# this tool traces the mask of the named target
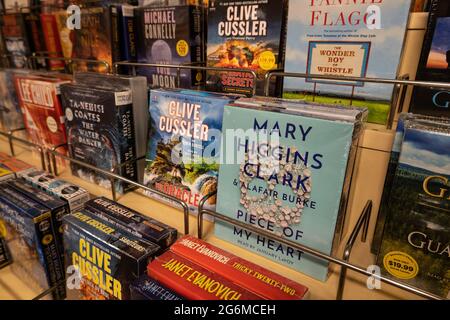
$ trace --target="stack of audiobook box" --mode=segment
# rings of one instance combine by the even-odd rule
[[[308,292],[308,288],[193,237],[186,236],[177,241],[177,230],[105,198],[96,198],[89,200],[89,195],[85,190],[54,177],[46,172],[28,167],[10,178],[0,183],[0,216],[7,228],[6,237],[12,256],[14,272],[36,290],[43,290],[54,287],[52,294],[53,299],[139,299],[155,300],[194,299],[222,300],[303,299]],[[5,162],[12,161],[9,157]]]
[[[28,286],[38,292],[55,287],[51,296],[56,299],[61,299],[65,298],[62,234],[62,217],[75,207],[76,202],[80,207],[89,198],[89,194],[84,190],[67,182],[58,179],[42,171],[38,171],[27,164],[4,154],[0,154],[1,169],[3,173],[0,185],[0,222],[2,239],[2,265],[7,265],[13,262],[11,269],[18,277],[25,280]]]
[[[64,240],[68,299],[97,300],[131,300],[130,285],[140,277],[145,274],[148,263],[154,259],[157,255],[166,250],[177,239],[177,230],[162,223],[108,199],[104,198],[96,198],[87,202],[84,209],[73,213],[64,217]]]
[[[65,297],[64,288],[64,270],[62,236],[62,216],[82,206],[89,198],[88,192],[72,184],[55,178],[45,172],[36,170],[27,164],[2,154],[1,166],[15,173],[8,179],[4,179],[0,186],[0,217],[3,221],[2,228],[5,241],[5,250],[8,254],[8,262],[13,262],[12,271],[22,279],[26,279],[28,285],[37,292],[57,286],[57,290],[53,290],[52,297],[56,299],[61,299]]]
[[[154,297],[164,297],[170,299],[211,300],[298,300],[306,298],[308,292],[308,288],[284,277],[196,238],[191,236],[184,236],[171,246],[170,250],[161,255],[148,265],[148,276],[142,278],[132,286],[132,291],[136,299],[142,298],[147,299]]]
[[[214,300],[303,299],[308,290],[303,286],[249,262],[239,258],[190,236],[183,237],[177,243],[177,230],[106,198],[96,198],[87,202],[84,209],[64,217],[64,242],[66,262],[67,294],[68,299],[103,299],[166,300],[186,299],[197,300]]]

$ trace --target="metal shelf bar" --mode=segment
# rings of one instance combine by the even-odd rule
[[[302,78],[306,78],[326,80],[347,81],[362,82],[382,84],[387,84],[394,85],[398,84],[403,85],[409,85],[423,87],[432,87],[444,89],[450,89],[450,83],[446,82],[421,81],[417,80],[390,79],[380,78],[372,78],[354,77],[338,76],[318,75],[303,73],[284,72],[278,71],[269,71],[265,76],[264,92],[265,96],[268,96],[270,87],[270,79],[273,77],[281,77]]]
[[[359,234],[362,229],[361,238],[361,242],[366,242],[368,230],[373,204],[372,200],[368,200],[355,226],[350,235],[345,247],[343,256],[343,260],[348,262],[350,258],[353,247]],[[347,269],[344,265],[341,268],[338,287],[337,294],[337,300],[342,300],[343,294],[346,278],[347,273]]]
[[[202,239],[203,235],[203,219],[204,215],[209,215],[238,227],[257,233],[279,243],[296,249],[306,253],[339,265],[345,268],[370,277],[374,277],[379,280],[404,290],[429,299],[438,300],[443,300],[442,298],[433,294],[412,286],[383,277],[377,276],[361,267],[352,264],[345,260],[345,257],[350,255],[351,250],[362,227],[364,226],[363,233],[363,238],[367,233],[367,223],[372,202],[368,202],[362,212],[355,227],[352,232],[346,247],[349,251],[347,255],[344,255],[344,259],[339,259],[303,245],[297,243],[277,236],[272,233],[236,220],[211,210],[203,209],[204,205],[209,198],[216,194],[215,192],[207,195],[200,201],[197,224],[198,239]],[[102,174],[122,181],[156,194],[169,200],[177,202],[184,209],[185,227],[185,234],[189,234],[189,209],[186,203],[161,192],[140,184],[116,174],[98,168],[61,154],[54,150],[46,150],[51,154],[65,160],[88,168]],[[23,142],[29,145],[35,145],[17,137],[12,137],[13,141]],[[8,136],[8,134],[0,131],[0,134]],[[343,290],[343,284],[341,290],[338,286],[338,292]]]
[[[37,61],[40,59],[50,60],[61,61],[67,62],[67,63],[70,68],[75,64],[75,65],[80,62],[92,63],[95,64],[104,65],[107,73],[111,73],[111,68],[110,64],[106,61],[102,60],[89,59],[77,58],[55,57],[51,57],[43,54],[39,54],[33,53],[33,55],[29,56],[28,59],[28,63],[32,62]],[[74,72],[74,68],[72,68],[72,73]],[[29,65],[31,68],[33,67]]]
[[[342,298],[347,269],[351,270],[366,276],[375,278],[385,283],[429,299],[444,300],[440,297],[412,286],[380,276],[375,275],[364,269],[348,262],[354,244],[358,235],[362,231],[363,242],[367,234],[368,224],[370,217],[372,202],[368,201],[361,214],[352,232],[346,245],[343,259],[339,259],[303,245],[277,236],[272,233],[233,219],[211,210],[204,209],[203,207],[207,199],[216,193],[212,193],[200,200],[197,224],[198,238],[203,238],[203,215],[209,215],[238,227],[257,233],[275,241],[341,266],[341,271],[338,289],[337,298]],[[450,89],[450,83],[426,81],[419,81],[396,79],[370,78],[347,77],[316,75],[301,73],[293,73],[276,71],[266,73],[264,93],[268,95],[271,77],[285,77],[308,78],[343,81],[357,81],[371,83],[408,86],[431,87],[446,89]],[[189,208],[186,203],[180,200],[111,172],[105,171],[58,153],[54,150],[47,150],[53,157],[57,156],[68,161],[88,168],[111,178],[119,180],[156,194],[178,204],[183,208],[185,221],[185,234],[189,234]],[[252,74],[256,80],[257,74],[253,70],[221,68],[187,65],[174,65],[139,63],[124,61],[113,64],[113,72],[117,74],[118,66],[122,65],[133,67],[133,74],[136,67],[153,67],[176,68],[178,77],[181,69],[226,72],[234,71]],[[10,140],[11,153],[14,154],[13,141],[18,141],[35,147],[37,146],[25,140],[15,137],[9,133],[0,132]],[[45,57],[44,58],[68,61],[103,62],[96,60],[74,59]],[[256,95],[256,83],[254,83],[252,95]],[[105,62],[108,69],[110,69],[109,63]],[[38,146],[43,152],[45,148]],[[41,154],[41,161],[45,164],[43,159]],[[43,58],[37,56],[33,58]]]
[[[9,145],[10,149],[10,153],[12,157],[15,157],[14,142],[15,141],[17,141],[29,147],[31,147],[35,149],[39,152],[40,156],[42,170],[46,170],[45,157],[45,149],[44,147],[34,143],[28,141],[18,137],[13,136],[15,132],[17,132],[25,130],[25,128],[17,128],[19,129],[14,129],[7,132],[0,131],[0,135],[5,136],[8,140]]]
[[[183,211],[184,215],[184,233],[189,235],[189,206],[184,202],[176,198],[144,185],[123,177],[115,173],[97,168],[97,167],[87,164],[83,162],[64,155],[57,152],[58,148],[65,145],[56,146],[50,149],[46,149],[46,148],[27,141],[17,137],[12,136],[7,133],[0,131],[0,135],[11,137],[12,144],[15,141],[37,148],[41,148],[43,150],[41,154],[41,161],[45,160],[44,154],[50,155],[49,159],[52,158],[53,165],[55,166],[55,172],[57,172],[56,162],[53,158],[58,157],[71,163],[74,163],[87,168],[94,171],[113,179],[119,180],[157,195],[170,201],[175,203],[181,207]],[[141,158],[133,159],[134,162]],[[51,166],[49,162],[49,171]],[[45,170],[45,166],[43,166],[43,170]]]
[[[394,85],[394,89],[387,121],[387,129],[392,129],[396,110],[397,103],[400,107],[403,104],[406,94],[404,86],[431,87],[450,90],[450,83],[446,82],[438,82],[426,81],[410,80],[408,75],[401,76],[397,79],[374,78],[356,77],[319,75],[304,73],[285,72],[278,70],[274,70],[267,73],[266,72],[264,84],[264,95],[269,97],[270,87],[270,82],[273,77],[294,78],[314,79],[325,80],[347,81],[351,81],[368,83],[385,84]]]
[[[132,66],[134,74],[137,67],[147,67],[168,68],[177,70],[177,83],[180,84],[180,70],[199,70],[206,71],[229,72],[239,72],[251,74],[254,79],[252,89],[252,95],[256,95],[256,84],[257,74],[254,70],[234,68],[229,68],[209,67],[189,64],[183,64],[179,65],[173,64],[163,64],[143,63],[124,61],[113,63],[113,73],[117,75],[119,66]],[[205,64],[200,62],[195,63],[196,64]]]
[[[189,206],[184,202],[178,199],[154,189],[129,179],[123,177],[115,173],[108,171],[100,169],[94,166],[61,154],[55,151],[46,150],[51,154],[72,163],[82,166],[113,179],[122,181],[138,188],[140,188],[176,203],[182,208],[184,215],[184,233],[189,235]],[[112,185],[112,189],[114,189]]]
[[[352,264],[342,259],[337,258],[303,245],[277,236],[270,232],[254,226],[241,222],[229,217],[211,210],[204,209],[203,207],[208,198],[214,195],[216,193],[211,193],[203,198],[199,203],[198,224],[198,238],[202,240],[203,234],[203,215],[209,215],[215,218],[238,227],[248,230],[284,245],[288,246],[306,253],[339,265],[356,272],[369,277],[374,277],[379,280],[404,290],[429,299],[438,300],[443,300],[442,298],[433,294],[412,286],[383,277],[375,275],[363,268]],[[351,234],[358,233],[358,232],[354,230]],[[366,211],[363,210],[363,216]],[[360,225],[361,228],[362,223]]]

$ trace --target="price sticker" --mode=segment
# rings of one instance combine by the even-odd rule
[[[398,251],[393,251],[386,254],[383,259],[383,263],[385,268],[390,274],[399,279],[406,280],[414,278],[418,274],[419,268],[418,264],[415,259],[406,253]]]

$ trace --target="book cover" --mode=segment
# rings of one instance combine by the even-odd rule
[[[291,2],[289,11],[285,71],[319,75],[380,78],[396,79],[398,71],[411,4],[410,0],[345,1],[337,6],[335,1],[309,0],[300,0]],[[297,78],[284,78],[284,97],[314,101],[320,103],[333,103],[369,107],[369,122],[385,124],[387,120],[392,101],[393,86],[355,81],[335,81],[310,78],[305,79]]]
[[[117,17],[116,7],[95,7],[93,8],[85,8],[81,10],[81,29],[74,29],[72,53],[72,57],[74,58],[104,61],[108,63],[111,68],[112,64],[120,59],[116,52],[117,42],[117,21],[113,22]],[[108,72],[106,65],[92,62],[77,62],[77,71],[85,71]]]
[[[31,165],[13,157],[11,157],[2,153],[0,153],[0,161],[1,165],[16,174],[17,176],[23,174],[32,170],[35,168]],[[2,157],[7,156],[4,158]]]
[[[19,174],[27,183],[44,191],[49,194],[57,197],[67,203],[71,213],[72,212],[79,210],[84,207],[84,205],[90,198],[88,191],[67,181],[61,180],[44,171],[36,170],[29,170],[29,171]]]
[[[185,300],[185,299],[171,290],[165,287],[156,281],[151,278],[147,275],[143,275],[143,276],[130,285],[131,296],[131,300]]]
[[[220,165],[216,211],[237,220],[260,228],[330,255],[335,248],[345,211],[345,196],[347,167],[350,161],[355,127],[352,122],[338,121],[303,116],[293,113],[272,112],[235,105],[225,106],[223,121],[223,131],[234,130],[235,134],[225,137],[221,144],[227,146],[222,156],[226,159],[232,159]],[[215,233],[217,237],[254,252],[325,282],[328,274],[328,262],[235,226],[216,221],[215,226]]]
[[[50,212],[48,209],[27,198],[4,183],[0,185],[0,219],[6,222],[8,241],[14,263],[12,266],[14,273],[22,279],[26,279],[28,284],[33,288],[38,290],[43,291],[54,286],[63,279],[64,271],[64,267],[61,260],[56,239],[56,234]],[[59,285],[51,295],[55,299],[65,299],[65,285]]]
[[[4,6],[7,11],[18,11],[22,8],[26,8],[30,7],[30,0],[4,0]]]
[[[429,18],[416,77],[416,80],[421,80],[437,82],[450,82],[450,1],[432,0],[430,6]],[[442,117],[450,117],[450,90],[431,87],[414,87],[411,100],[410,111],[414,113]]]
[[[15,80],[16,92],[17,92],[21,109],[24,117],[25,126],[27,130],[30,141],[36,144],[49,148],[67,143],[64,121],[64,115],[61,104],[60,95],[60,85],[69,81],[53,78],[49,78],[30,75],[15,74]],[[64,153],[68,150],[64,147],[59,149],[59,152]]]
[[[390,195],[397,168],[404,135],[405,124],[408,124],[412,122],[417,123],[435,123],[436,125],[445,124],[450,125],[450,119],[425,116],[412,114],[413,113],[403,113],[399,115],[397,127],[391,152],[384,186],[375,229],[371,249],[373,254],[378,254],[380,246],[387,215],[388,215],[390,203]]]
[[[132,92],[133,111],[136,151],[136,157],[141,159],[137,161],[137,174],[138,182],[142,184],[143,180],[145,167],[145,157],[147,149],[148,129],[149,110],[148,107],[148,97],[149,93],[147,85],[147,78],[142,76],[112,75],[108,75],[90,72],[89,73],[79,72],[74,73],[74,80],[75,82],[89,86],[97,86],[100,84],[120,88],[130,88]]]
[[[450,298],[450,265],[449,261],[450,253],[450,191],[449,187],[450,175],[450,126],[443,126],[416,124],[412,124],[405,127],[400,156],[391,191],[389,210],[377,263],[381,268],[384,275],[443,297]]]
[[[285,27],[288,1],[278,0],[255,1],[251,0],[240,1],[224,0],[212,0],[209,4],[208,15],[207,66],[212,67],[247,69],[255,71],[258,76],[256,80],[257,94],[262,95],[264,91],[264,81],[267,71],[284,68]],[[250,73],[232,72],[219,72],[207,71],[207,88],[214,91],[232,92],[242,94],[251,94],[255,79]],[[279,95],[281,88],[280,79],[274,79],[271,84],[271,95]]]
[[[216,247],[206,242],[191,236],[187,235],[177,241],[170,249],[174,253],[192,261],[209,270],[220,275],[250,291],[266,299],[273,300],[303,300],[308,292],[308,288],[271,271],[263,267],[236,256],[231,253]]]
[[[54,15],[57,29],[62,52],[63,56],[66,58],[72,58],[73,44],[75,33],[75,31],[67,28],[67,22],[68,16],[67,11],[64,10],[60,11],[56,11],[52,13]]]
[[[141,238],[156,244],[163,250],[165,250],[169,248],[177,238],[177,230],[161,222],[146,216],[135,211],[118,203],[103,197],[89,200],[84,206],[88,210],[94,209],[94,214],[97,214],[101,219],[106,220],[115,225],[120,225],[136,237]]]
[[[130,300],[130,284],[146,272],[146,267],[159,249],[157,245],[128,235],[98,219],[85,210],[64,216],[64,241],[67,271],[66,280],[73,285],[68,285],[67,296],[69,300]]]
[[[196,212],[200,200],[209,193],[217,189],[220,145],[223,109],[225,105],[233,100],[233,96],[224,96],[217,94],[184,90],[159,90],[150,90],[150,113],[149,134],[146,170],[144,176],[144,185],[180,199],[188,204],[191,212]],[[215,196],[206,203],[205,208],[214,210],[216,202]],[[164,201],[168,201],[149,192],[144,193]]]
[[[178,6],[157,6],[141,7],[136,9],[137,53],[138,62],[156,64],[167,64],[176,65],[191,64],[195,62],[201,62],[203,46],[201,18],[202,10],[197,6],[182,5]],[[152,67],[147,68],[141,67],[137,69],[139,74],[147,77],[150,87],[175,88],[190,88],[198,85],[202,83],[203,77],[202,72],[193,71],[184,69],[180,70],[180,86],[177,82],[177,69],[174,68]]]
[[[49,52],[49,57],[62,57],[62,49],[55,16],[51,13],[42,13],[40,18],[41,18],[43,36],[45,42],[45,46],[46,50],[42,50]],[[57,70],[64,70],[65,66],[65,61],[59,60],[55,60],[49,59],[48,61],[49,69],[54,71]]]
[[[14,82],[14,71],[11,69],[4,69],[0,71],[0,125],[3,131],[7,131],[20,128],[24,128],[24,122],[22,113],[20,109],[19,103],[16,92]]]
[[[252,293],[219,275],[208,270],[200,266],[189,260],[177,255],[170,251],[168,251],[157,258],[148,265],[148,275],[176,293],[190,300],[262,300],[262,298]]]
[[[136,158],[132,94],[130,89],[119,91],[85,86],[78,84],[66,84],[61,87],[62,101],[64,108],[69,150],[71,157],[110,172],[113,168],[116,173],[133,181],[137,181],[137,170],[135,161],[129,161]],[[71,163],[72,174],[86,180],[108,189],[113,188],[110,178],[78,164]],[[132,190],[133,186],[116,180],[115,188],[117,192],[122,193]]]
[[[47,51],[45,45],[45,41],[42,41],[44,38],[41,21],[39,14],[35,12],[25,13],[24,16],[25,24],[27,33],[29,38],[30,51],[31,53],[42,52]],[[30,62],[36,64],[37,68],[41,68],[43,69],[47,67],[47,61],[44,59],[37,59]]]
[[[9,181],[8,185],[21,194],[42,206],[50,210],[51,217],[54,229],[57,247],[61,257],[61,263],[64,263],[64,252],[62,235],[63,233],[62,223],[62,219],[64,215],[69,213],[69,208],[67,203],[54,196],[49,195],[43,191],[26,183],[23,179],[16,179],[12,181]]]
[[[136,61],[137,57],[136,34],[136,28],[134,12],[136,7],[129,5],[121,5],[117,7],[118,11],[119,29],[120,40],[121,46],[121,60],[126,61]]]
[[[14,172],[13,172],[7,168],[1,163],[0,164],[0,181],[5,181],[10,180],[15,178]]]
[[[31,54],[30,49],[29,40],[26,33],[26,29],[24,19],[24,15],[19,13],[15,13],[13,14],[6,14],[1,17],[2,32],[4,43],[5,41],[6,52],[8,56],[11,67],[16,68],[23,68],[27,67],[27,57]]]

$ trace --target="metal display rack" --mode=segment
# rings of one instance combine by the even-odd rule
[[[364,268],[349,262],[353,248],[360,234],[362,243],[366,241],[368,226],[372,210],[372,200],[368,200],[349,236],[345,246],[342,258],[332,256],[281,237],[273,233],[233,219],[220,213],[204,208],[205,202],[216,193],[211,193],[203,198],[199,204],[197,222],[197,235],[199,239],[203,238],[203,226],[204,216],[208,215],[237,227],[245,229],[292,248],[335,264],[340,266],[339,281],[336,296],[337,301],[342,299],[348,270],[376,279],[393,286],[428,299],[439,300],[443,298],[421,289],[407,284],[374,274]],[[24,129],[18,129],[0,133],[8,139],[11,155],[15,156],[14,143],[18,142],[39,151],[42,168],[58,176],[58,171],[56,157],[90,169],[111,179],[112,185],[118,180],[154,194],[176,204],[182,208],[184,216],[184,233],[189,235],[189,206],[184,202],[176,198],[144,185],[120,176],[117,172],[117,167],[110,171],[106,171],[60,153],[56,150],[66,145],[55,146],[49,149],[17,137],[13,134]],[[356,78],[323,76],[300,73],[288,73],[275,70],[267,74],[265,78],[265,92],[267,96],[270,81],[272,77],[283,77],[314,78],[332,80],[347,80],[404,86],[417,86],[450,89],[450,83],[415,81],[399,79]],[[114,64],[113,71],[117,75],[119,66],[127,66],[131,67],[135,76],[137,67],[150,67],[173,68],[177,70],[177,83],[180,83],[180,70],[216,71],[225,72],[230,69],[209,67],[194,65],[173,65],[138,63],[123,61]],[[255,79],[257,75],[253,70],[241,69],[233,69],[233,71],[250,73]],[[38,295],[36,299],[42,298],[55,290],[56,286]],[[115,188],[111,187],[111,197],[118,201]],[[256,93],[256,84],[254,84],[252,93]],[[72,61],[73,59],[59,58],[65,61]],[[41,58],[34,54],[32,59]],[[137,161],[141,159],[133,159],[129,161]],[[54,57],[45,57],[50,60]]]

